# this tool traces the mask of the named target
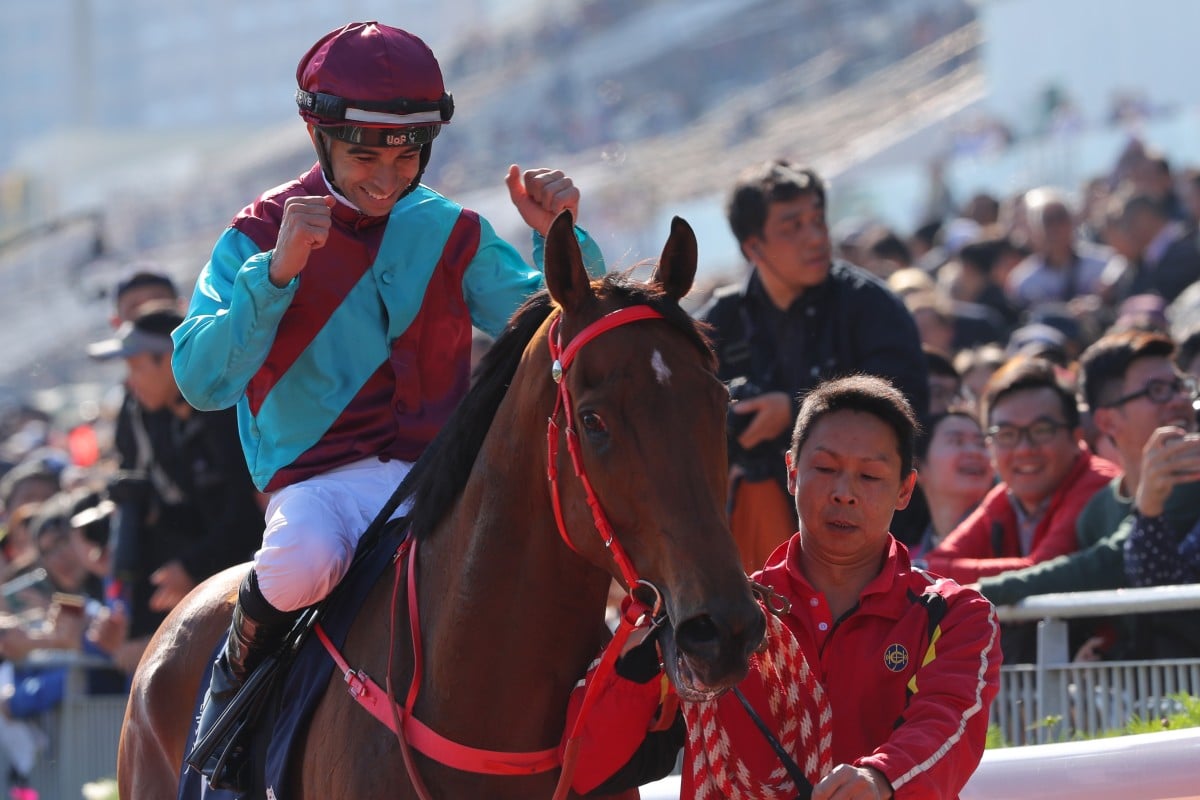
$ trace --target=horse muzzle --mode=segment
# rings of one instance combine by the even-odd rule
[[[746,608],[720,615],[708,613],[694,615],[675,625],[666,622],[659,638],[665,669],[681,699],[690,702],[711,700],[737,684],[748,674],[750,656],[759,649],[765,637],[766,622],[760,607],[750,599]]]

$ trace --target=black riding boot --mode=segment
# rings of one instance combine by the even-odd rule
[[[280,648],[302,610],[287,612],[277,610],[268,603],[259,589],[256,575],[252,569],[241,585],[226,645],[213,668],[210,685],[203,703],[194,743],[198,745],[202,742],[253,671],[264,659]],[[229,784],[231,777],[214,774],[218,766],[217,760],[221,753],[219,749],[200,766],[188,760],[208,777],[214,788],[220,788],[217,784]]]

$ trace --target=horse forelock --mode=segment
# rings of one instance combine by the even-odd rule
[[[556,307],[546,291],[531,296],[514,314],[509,323],[484,355],[473,376],[472,386],[440,432],[411,470],[400,490],[403,498],[412,501],[413,509],[407,521],[417,536],[426,537],[430,535],[464,489],[481,448],[503,399],[513,381],[525,351]],[[707,368],[715,372],[715,357],[704,325],[691,317],[676,301],[654,285],[634,280],[629,272],[610,274],[593,282],[593,289],[603,306],[620,307],[646,305],[653,307],[699,351]]]

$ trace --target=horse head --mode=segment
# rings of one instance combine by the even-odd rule
[[[555,459],[561,531],[575,551],[628,586],[636,577],[649,605],[662,604],[660,643],[666,669],[682,699],[705,699],[733,686],[747,673],[749,657],[762,643],[766,621],[751,592],[727,523],[726,389],[716,378],[714,357],[705,336],[678,302],[692,287],[697,265],[696,235],[685,221],[676,217],[656,269],[648,285],[620,275],[592,283],[585,270],[569,213],[557,217],[545,242],[545,284],[560,312],[549,333],[571,357],[569,365],[555,364],[564,429],[550,434],[561,440]],[[632,324],[614,323],[622,309],[647,305],[658,313],[637,312]],[[575,436],[575,456],[568,454]]]

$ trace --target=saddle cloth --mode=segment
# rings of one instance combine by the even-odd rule
[[[334,664],[316,636],[307,636],[276,686],[256,726],[251,758],[254,769],[254,787],[243,795],[208,787],[206,778],[196,770],[182,768],[177,800],[285,800],[287,768],[300,735],[304,733],[333,673]],[[384,573],[392,567],[392,558],[407,533],[407,527],[392,525],[383,532],[377,546],[344,579],[325,604],[319,620],[329,638],[340,649],[367,595]],[[224,644],[223,640],[214,651],[201,683],[201,690],[196,700],[193,719],[197,719],[215,660]],[[195,724],[186,743],[185,752],[191,751],[195,734]]]

